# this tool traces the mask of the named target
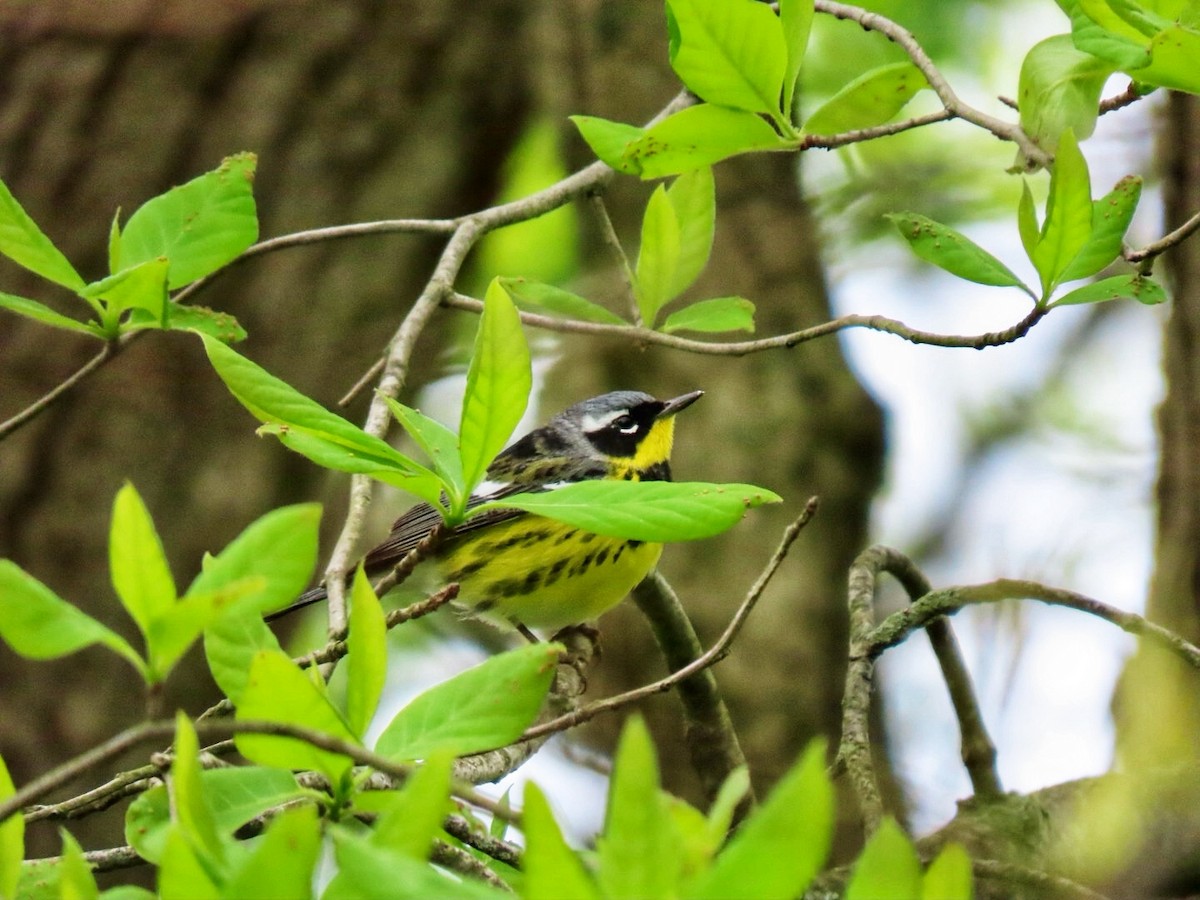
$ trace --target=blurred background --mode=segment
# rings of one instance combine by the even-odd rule
[[[860,332],[737,359],[532,333],[540,379],[535,425],[572,402],[610,389],[637,388],[664,397],[703,387],[707,397],[680,420],[674,470],[680,479],[759,482],[787,498],[713,542],[669,548],[662,563],[707,644],[717,636],[789,521],[815,493],[823,505],[717,675],[762,792],[815,734],[837,737],[846,645],[845,574],[856,553],[878,541],[914,555],[936,585],[1030,577],[1142,612],[1197,637],[1195,453],[1200,396],[1188,364],[1198,258],[1194,240],[1170,258],[1176,303],[1170,311],[1123,304],[1058,310],[1016,345],[979,352],[914,346],[890,335]],[[662,4],[611,0],[482,0],[472,5],[284,0],[40,2],[0,4],[0,177],[87,277],[101,272],[110,218],[246,149],[260,155],[256,187],[263,237],[367,219],[455,216],[532,190],[591,160],[566,116],[578,112],[635,123],[648,119],[679,90],[668,65]],[[107,580],[106,538],[112,497],[131,478],[156,518],[179,582],[261,513],[286,502],[322,500],[328,547],[345,506],[347,482],[254,435],[255,424],[215,379],[194,339],[165,333],[141,341],[0,447],[0,551],[103,621],[128,634]],[[884,314],[933,332],[972,334],[1010,326],[1029,310],[1020,293],[968,285],[916,261],[881,214],[906,208],[955,225],[1025,276],[1014,219],[1022,179],[1006,173],[1014,148],[956,122],[834,152],[752,157],[720,164],[714,259],[689,298],[741,294],[757,303],[758,335],[793,331],[845,312]],[[225,273],[196,302],[233,313],[251,334],[240,351],[330,407],[377,358],[429,275],[440,245],[430,237],[391,235],[321,243],[256,258]],[[1118,743],[1109,706],[1132,643],[1109,626],[1058,610],[1013,604],[967,611],[954,619],[996,740],[1005,787],[1022,791],[1108,769]],[[141,717],[142,702],[122,665],[96,649],[53,664],[24,662],[0,647],[0,749],[18,784]],[[957,726],[923,637],[887,655],[880,671],[880,761],[890,802],[923,831],[944,822],[970,788],[958,762]],[[908,26],[968,103],[1011,118],[996,95],[1015,95],[1021,57],[1037,40],[1069,28],[1052,2],[865,3]],[[1145,244],[1199,208],[1195,104],[1153,99],[1106,117],[1085,148],[1097,197],[1130,171],[1149,180],[1129,243]],[[463,290],[475,291],[496,273],[539,276],[620,310],[621,281],[591,211],[583,205],[496,235],[475,253]],[[6,315],[0,323],[0,419],[19,411],[96,353],[93,344]],[[799,101],[808,110],[866,69],[901,58],[893,44],[854,25],[818,17]],[[421,338],[404,399],[452,422],[474,317],[444,310]],[[603,620],[604,659],[588,681],[596,697],[661,676],[664,668],[638,612],[628,604]],[[591,751],[562,746],[543,753],[542,776],[565,786],[552,798],[583,841],[602,816],[603,779],[590,771]],[[671,787],[696,800],[673,696],[647,704]],[[438,636],[436,662],[393,665],[396,699],[480,657],[478,646]],[[651,185],[617,179],[605,201],[630,256]],[[197,713],[216,696],[199,657],[173,677],[171,701]],[[0,289],[71,307],[14,266],[1,264]],[[123,843],[114,817],[94,817],[78,832],[87,848]],[[369,532],[379,536],[408,500],[381,493]],[[620,725],[610,717],[571,739],[605,749]],[[842,854],[856,843],[853,805],[845,802]],[[57,853],[56,835],[32,834],[31,853]],[[1045,174],[1030,178],[1036,197],[1045,198]],[[1196,735],[1182,716],[1177,744]],[[344,414],[361,420],[362,398]]]

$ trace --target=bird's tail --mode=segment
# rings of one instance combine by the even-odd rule
[[[300,609],[325,600],[328,596],[325,586],[320,585],[302,593],[295,602],[288,606],[264,616],[265,621],[270,622],[275,621]]]

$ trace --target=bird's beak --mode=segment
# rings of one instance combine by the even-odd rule
[[[656,417],[656,419],[665,419],[673,416],[687,407],[703,396],[704,391],[697,390],[666,401],[663,408]]]

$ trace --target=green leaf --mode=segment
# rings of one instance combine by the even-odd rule
[[[121,237],[120,220],[121,211],[118,206],[111,222],[107,246],[107,259],[110,273],[116,273],[119,269],[120,241]]]
[[[624,157],[627,146],[642,137],[645,132],[643,128],[596,117],[581,115],[574,115],[569,117],[598,158],[617,171],[627,174],[638,174],[637,168]]]
[[[377,845],[394,850],[415,860],[428,860],[434,839],[440,832],[442,823],[452,807],[450,800],[451,779],[454,757],[452,753],[433,753],[428,760],[414,771],[401,791],[393,792],[388,805],[382,810],[370,840]]]
[[[596,480],[573,483],[547,492],[522,494],[479,505],[473,512],[478,513],[491,509],[516,508],[569,524],[600,535],[649,542],[669,542],[704,539],[722,533],[740,521],[747,509],[770,503],[782,502],[782,498],[770,491],[753,485],[676,482],[636,482]]]
[[[525,877],[522,892],[526,900],[600,900],[599,891],[577,855],[567,844],[551,812],[549,804],[542,792],[534,783],[528,782],[524,789],[523,828],[526,839],[526,850],[522,861]]]
[[[236,343],[246,339],[247,333],[233,316],[227,313],[196,306],[173,304],[170,309],[168,328],[175,331],[190,331],[207,335],[226,344]],[[124,331],[133,331],[141,328],[158,327],[143,311],[134,309],[131,313]]]
[[[493,888],[471,879],[451,878],[426,863],[416,861],[396,851],[342,833],[335,837],[335,856],[339,869],[338,876],[322,896],[322,900],[428,900],[433,897],[442,900],[511,900],[514,894]]]
[[[779,18],[787,52],[787,64],[784,73],[782,111],[789,120],[792,115],[794,94],[798,77],[806,51],[814,14],[814,5],[812,0],[779,0]]]
[[[658,185],[647,204],[643,220],[638,258],[636,268],[636,293],[639,310],[645,327],[653,327],[659,309],[673,299],[672,286],[676,283],[680,252],[680,230],[677,215],[663,185]]]
[[[578,206],[567,203],[535,218],[513,223],[486,233],[475,249],[477,269],[491,276],[524,275],[548,281],[557,281],[571,278],[579,269],[580,222]],[[504,161],[501,173],[501,187],[493,203],[498,205],[526,197],[566,178],[569,172],[559,147],[559,125],[558,120],[542,114],[529,123]]]
[[[1135,273],[1109,277],[1080,287],[1054,300],[1050,306],[1080,305],[1119,299],[1133,299],[1147,305],[1155,305],[1166,301],[1167,297],[1162,287],[1150,279]]]
[[[764,150],[777,150],[794,146],[794,142],[786,141],[758,114],[711,104],[699,104],[678,111],[645,131],[643,135],[627,144],[624,150],[623,170],[647,179],[677,174],[710,165],[738,154]]]
[[[128,661],[141,673],[145,673],[145,665],[138,653],[121,637],[74,606],[61,599],[45,585],[8,560],[0,560],[0,636],[18,654],[31,659],[52,659],[67,655],[94,644],[104,645]]]
[[[139,494],[131,483],[125,482],[114,500],[109,546],[110,569],[113,585],[122,604],[144,634],[148,633],[152,622],[164,614],[174,605],[177,595],[175,583],[153,521]]]
[[[1036,250],[1031,260],[1041,277],[1043,296],[1048,296],[1073,260],[1088,242],[1091,236],[1093,211],[1088,168],[1072,133],[1068,128],[1061,138],[1053,167],[1046,216]]]
[[[1133,70],[1128,73],[1139,82],[1195,94],[1200,93],[1200,72],[1195,62],[1200,56],[1200,31],[1176,22],[1155,35],[1150,44],[1151,63],[1144,68]]]
[[[688,886],[687,895],[694,900],[739,895],[786,900],[800,895],[825,862],[831,846],[834,821],[834,790],[825,771],[825,748],[823,740],[812,741],[798,761],[778,783],[767,800],[742,826],[719,855],[713,867],[700,875]]]
[[[964,848],[958,844],[952,843],[946,845],[930,865],[924,875],[922,882],[921,900],[973,900],[973,879],[971,861]]]
[[[208,627],[231,606],[262,589],[262,579],[252,578],[228,586],[214,593],[188,595],[150,623],[146,633],[150,679],[153,684],[164,680],[182,656]]]
[[[670,293],[676,297],[689,287],[703,271],[711,254],[715,228],[715,186],[711,168],[705,166],[683,174],[676,178],[666,192],[676,216],[679,236],[679,250],[674,280],[670,287]]]
[[[1072,21],[1072,38],[1077,49],[1106,61],[1116,68],[1127,72],[1145,67],[1150,62],[1149,43],[1137,30],[1127,25],[1112,10],[1104,0],[1058,0]]]
[[[243,153],[225,159],[219,168],[148,201],[132,214],[126,225],[120,241],[118,270],[162,257],[170,261],[168,287],[175,289],[217,270],[239,256],[258,238],[258,224],[252,186],[256,163],[255,154]]]
[[[171,829],[168,835],[159,870],[157,884],[159,895],[163,900],[220,900],[220,893],[212,874],[202,863],[198,855],[179,829]]]
[[[731,827],[735,813],[749,792],[751,785],[748,767],[742,765],[733,770],[723,782],[712,804],[707,817],[710,834],[718,845],[725,839]]]
[[[355,574],[351,591],[351,604],[346,664],[348,672],[346,703],[346,718],[352,732],[360,738],[364,735],[376,711],[386,678],[387,654],[387,635],[385,617],[380,602],[360,565]]]
[[[24,268],[52,282],[75,291],[84,285],[84,281],[66,258],[39,228],[18,202],[4,183],[0,181],[0,252]]]
[[[386,441],[369,434],[347,420],[331,412],[214,338],[201,334],[201,339],[212,365],[235,398],[262,422],[278,427],[276,431],[282,441],[293,433],[332,445],[345,453],[346,457],[357,461],[362,468],[345,470],[364,472],[372,465],[381,472],[394,471],[400,474],[425,475],[429,472],[392,448]],[[298,442],[291,445],[307,455],[313,444],[302,445]]]
[[[681,867],[680,848],[664,796],[660,790],[658,763],[649,732],[641,717],[634,715],[625,724],[614,761],[603,835],[596,841],[599,860],[598,879],[603,894],[609,897],[669,897],[677,895]]]
[[[37,301],[15,295],[0,292],[0,309],[6,309],[17,314],[54,327],[98,337],[103,337],[102,330],[96,325],[82,322],[63,315]]]
[[[500,283],[521,310],[535,313],[546,314],[602,324],[625,325],[630,324],[611,311],[576,294],[548,284],[523,278],[501,278]]]
[[[316,809],[310,805],[284,811],[274,818],[247,858],[233,873],[222,889],[221,896],[227,900],[243,900],[247,898],[271,898],[275,900],[309,900],[313,895],[313,874],[321,849],[321,832]]]
[[[755,307],[751,301],[740,297],[722,297],[697,302],[684,307],[669,315],[659,330],[669,333],[682,330],[689,330],[709,333],[739,330],[753,333]]]
[[[888,213],[885,217],[892,221],[918,257],[932,263],[961,278],[980,284],[995,286],[1025,287],[1018,277],[998,259],[961,233],[943,224],[913,212]]]
[[[201,791],[220,836],[230,837],[245,824],[269,810],[308,795],[297,782],[293,774],[282,769],[251,766],[238,766],[226,768],[202,770],[199,775]],[[162,859],[168,834],[172,823],[170,802],[166,787],[158,786],[138,795],[127,811],[125,818],[125,839],[146,860],[156,864]]]
[[[238,705],[248,677],[251,663],[259,651],[282,651],[279,641],[257,612],[248,609],[218,616],[204,632],[205,655],[214,680],[231,702]]]
[[[102,299],[107,307],[105,319],[114,329],[123,312],[133,309],[144,311],[146,315],[143,321],[159,328],[166,327],[168,320],[168,305],[167,284],[168,264],[165,259],[159,258],[135,265],[103,279],[89,284],[79,291],[80,296],[90,300]]]
[[[258,588],[239,603],[239,610],[249,610],[259,616],[286,607],[308,586],[315,568],[318,550],[318,535],[321,507],[315,503],[304,503],[280,508],[265,514],[247,527],[217,555],[206,560],[202,570],[187,589],[186,596],[217,593],[252,579],[257,579]]]
[[[351,743],[356,743],[356,738],[327,697],[285,654],[261,650],[255,655],[237,710],[237,721],[259,720],[285,723],[312,729]],[[257,734],[241,734],[234,739],[240,753],[258,764],[289,769],[314,769],[322,771],[335,786],[354,763],[349,757],[315,747],[299,739]]]
[[[24,840],[25,822],[22,814],[19,811],[0,824],[0,897],[15,897],[17,885],[21,876],[21,864],[24,857]],[[6,800],[15,794],[15,788],[9,771],[2,757],[0,757],[0,801]]]
[[[458,437],[441,423],[385,395],[379,394],[389,407],[395,419],[413,439],[431,461],[436,472],[440,477],[450,497],[457,499],[467,494],[458,447]]]
[[[1098,104],[1103,85],[1114,69],[1108,62],[1075,48],[1070,35],[1057,35],[1040,42],[1031,49],[1023,61],[1019,79],[1020,126],[1039,146],[1051,153],[1056,152],[1060,138],[1069,128],[1079,140],[1092,135],[1098,113]]]
[[[1127,176],[1120,181],[1108,195],[1093,202],[1091,235],[1088,242],[1063,272],[1060,280],[1064,282],[1091,277],[1121,256],[1123,239],[1136,209],[1143,181],[1137,176]]]
[[[60,835],[62,842],[62,850],[60,867],[59,896],[64,900],[92,900],[99,897],[100,893],[90,866],[86,860],[81,846],[69,832],[60,828]]]
[[[912,844],[895,820],[888,816],[870,839],[856,863],[844,894],[845,900],[910,900],[921,895],[922,878],[920,864]]]
[[[671,65],[684,84],[699,97],[710,103],[778,117],[787,65],[787,49],[777,17],[769,7],[753,0],[725,0],[715,3],[710,0],[668,0],[668,9],[678,36],[670,55]]]
[[[106,890],[101,894],[101,900],[158,900],[159,895],[144,888],[132,885],[120,885]]]
[[[1022,194],[1018,208],[1018,228],[1023,247],[1028,258],[1032,259],[1036,251],[1037,246],[1040,241],[1040,228],[1032,194],[1027,180],[1023,179],[1022,186]]]
[[[534,719],[544,701],[562,648],[558,644],[540,643],[497,655],[420,694],[398,713],[379,737],[376,751],[395,760],[423,759],[440,750],[462,755],[501,747],[517,739]]]
[[[171,804],[172,818],[202,864],[218,872],[225,861],[225,846],[219,834],[214,817],[208,807],[200,777],[199,746],[197,734],[186,714],[181,709],[176,716],[176,729],[175,752],[167,782]]]
[[[511,299],[497,280],[493,280],[487,290],[471,361],[468,369],[459,434],[459,447],[465,485],[469,492],[479,483],[491,462],[504,446],[524,414],[532,384],[530,357],[517,310]]]
[[[910,62],[899,62],[872,69],[850,82],[817,109],[804,124],[804,130],[811,134],[830,135],[872,127],[886,123],[895,117],[915,94],[929,86],[924,74]]]

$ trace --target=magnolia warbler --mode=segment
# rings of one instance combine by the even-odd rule
[[[448,532],[431,556],[445,582],[460,585],[458,601],[472,616],[509,623],[528,633],[528,628],[554,629],[594,619],[621,601],[656,565],[663,545],[601,536],[553,520],[517,510],[494,510],[468,519]],[[675,415],[703,396],[699,390],[665,401],[637,391],[616,391],[577,403],[502,451],[489,466],[485,479],[472,494],[467,508],[520,493],[550,490],[567,483],[593,479],[671,480],[669,460],[673,442]],[[366,574],[379,575],[397,564],[443,520],[431,504],[418,503],[396,519],[387,538],[363,558]],[[326,598],[324,587],[309,590],[288,611]]]

